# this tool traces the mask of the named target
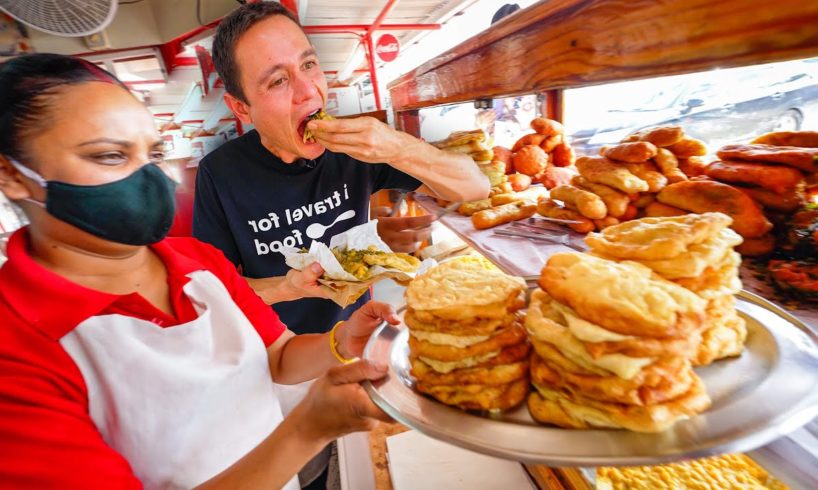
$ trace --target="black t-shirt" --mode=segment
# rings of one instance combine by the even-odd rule
[[[317,160],[301,160],[287,165],[261,145],[258,133],[253,131],[225,144],[202,159],[197,174],[193,222],[193,233],[195,237],[218,248],[251,279],[285,275],[289,269],[279,251],[284,246],[309,248],[313,238],[328,244],[332,236],[368,221],[370,194],[382,189],[416,190],[422,184],[418,180],[385,164],[369,164],[358,161],[347,155],[325,151]],[[309,298],[275,304],[274,308],[285,324],[296,333],[325,332],[338,321],[345,319],[370,298],[367,293],[354,304],[342,309],[330,300]],[[331,227],[307,228],[314,223]]]

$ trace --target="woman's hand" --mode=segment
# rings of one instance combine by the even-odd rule
[[[360,357],[367,342],[372,332],[384,321],[394,325],[400,323],[400,319],[391,305],[375,301],[370,301],[353,313],[349,319],[337,327],[336,334],[339,353],[344,357],[348,359]]]
[[[303,401],[294,409],[290,416],[303,419],[300,429],[308,433],[311,439],[328,442],[351,432],[372,430],[379,421],[391,421],[391,419],[374,404],[359,383],[365,380],[378,380],[387,374],[387,367],[373,364],[367,361],[359,361],[354,363],[332,368],[314,382]]]

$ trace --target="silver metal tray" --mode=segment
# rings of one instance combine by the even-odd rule
[[[699,457],[725,452],[744,452],[759,447],[804,425],[818,415],[818,336],[796,318],[777,306],[751,293],[743,292],[738,295],[737,310],[747,322],[748,336],[745,351],[739,358],[719,361],[709,366],[696,369],[713,401],[712,407],[704,413],[676,424],[669,430],[654,434],[639,433],[620,430],[568,430],[535,423],[524,406],[492,418],[462,411],[442,404],[415,391],[408,361],[408,332],[402,324],[396,327],[385,324],[373,333],[364,351],[363,358],[390,366],[388,376],[376,382],[365,383],[364,387],[374,402],[393,418],[429,436],[475,451],[518,461],[556,466],[634,465],[656,464],[684,458]]]

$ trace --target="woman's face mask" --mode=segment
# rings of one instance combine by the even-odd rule
[[[13,159],[8,159],[20,172],[48,190],[44,207],[53,216],[82,230],[109,241],[132,245],[148,245],[160,241],[167,235],[173,222],[175,210],[174,194],[176,183],[171,179],[155,164],[146,164],[130,175],[120,180],[100,185],[78,185],[56,181],[47,181],[37,173]],[[30,200],[42,206],[39,201]]]

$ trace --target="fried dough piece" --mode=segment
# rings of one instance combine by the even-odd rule
[[[551,153],[559,145],[563,143],[564,139],[562,134],[547,136],[540,144],[540,148],[547,153]]]
[[[443,385],[463,385],[476,384],[492,386],[503,385],[525,378],[529,370],[529,362],[525,361],[488,367],[471,368],[454,370],[448,373],[440,373],[432,369],[429,365],[418,359],[412,359],[411,364],[411,374],[419,381],[428,386]]]
[[[579,157],[576,162],[576,166],[580,174],[591,182],[607,185],[628,194],[648,191],[649,187],[648,183],[633,174],[626,168],[604,157]]]
[[[682,216],[689,213],[689,211],[684,210],[655,201],[645,207],[645,213],[646,217],[665,217]]]
[[[618,218],[625,214],[629,203],[629,199],[627,195],[619,191],[602,184],[598,184],[591,182],[583,176],[579,175],[571,179],[571,184],[579,188],[592,192],[600,197],[606,206],[609,215]]]
[[[476,130],[464,131],[456,131],[451,133],[445,140],[430,143],[440,149],[464,145],[472,143],[480,143],[486,141],[486,134],[481,128]]]
[[[741,255],[731,250],[719,263],[706,267],[702,274],[696,277],[674,279],[674,282],[706,299],[717,297],[724,295],[732,295],[737,293],[741,290],[742,284],[739,278],[738,269],[741,263]]]
[[[788,213],[792,213],[804,205],[806,201],[804,190],[800,186],[787,192],[780,194],[765,189],[754,187],[738,187],[738,189],[745,193],[766,209]]]
[[[422,360],[410,352],[410,363],[422,362],[438,373],[445,374],[464,369],[475,369],[480,368],[487,369],[493,367],[527,361],[531,351],[531,345],[526,341],[505,348],[498,353],[492,353],[483,357],[483,359],[470,359],[463,361],[448,363],[443,363],[429,359]],[[436,364],[433,367],[430,363]]]
[[[576,158],[575,152],[571,145],[564,141],[554,147],[551,157],[551,161],[555,166],[562,167],[566,167],[574,165]]]
[[[745,239],[743,243],[735,249],[742,255],[747,256],[761,256],[771,254],[775,247],[775,237],[771,234],[766,234],[759,237],[749,238]]]
[[[608,210],[602,199],[595,194],[572,186],[558,186],[551,190],[550,197],[562,201],[566,207],[577,210],[584,216],[590,219],[602,219],[608,214]]]
[[[477,212],[482,210],[492,208],[492,203],[491,199],[483,199],[475,201],[465,202],[458,207],[457,212],[464,216],[470,216]]]
[[[678,158],[678,168],[689,178],[705,175],[706,167],[708,166],[708,162],[702,157],[692,156],[688,158]]]
[[[564,133],[564,128],[562,124],[555,120],[544,118],[534,118],[529,126],[539,134],[546,136],[560,135]]]
[[[800,171],[791,167],[732,161],[717,161],[710,164],[706,170],[706,175],[716,180],[724,182],[746,184],[762,187],[778,194],[782,194],[793,191],[804,183],[804,177]]]
[[[610,216],[605,216],[607,217],[597,220],[593,220],[597,231],[600,231],[612,226],[620,224],[620,219]],[[622,219],[625,219],[624,215]]]
[[[552,218],[578,221],[581,223],[575,224],[568,224],[570,228],[579,233],[589,233],[595,229],[593,221],[583,216],[578,212],[564,207],[547,197],[543,197],[538,200],[537,207],[537,211],[539,215]]]
[[[548,154],[543,149],[538,146],[532,145],[525,145],[513,154],[513,163],[516,171],[525,175],[534,176],[545,170],[549,160]]]
[[[559,253],[551,256],[541,273],[539,284],[553,299],[573,309],[583,319],[610,331],[625,335],[660,338],[684,335],[699,328],[703,317],[704,301],[693,293],[675,284],[655,277],[651,270],[639,264],[631,262],[619,263],[585,254],[573,253]]]
[[[621,143],[604,151],[604,156],[612,160],[623,162],[630,162],[634,163],[645,162],[657,155],[657,147],[651,143],[644,141],[638,141],[632,142]]]
[[[670,400],[686,393],[692,384],[694,373],[688,360],[681,358],[669,358],[658,361],[645,368],[634,378],[627,380],[614,376],[581,375],[561,368],[561,364],[553,364],[537,355],[531,359],[531,378],[533,384],[573,392],[577,392],[588,398],[604,402],[641,406],[657,404]],[[553,347],[547,347],[552,350],[552,356],[563,358],[560,362],[571,363],[568,359],[561,355],[557,349]]]
[[[523,136],[516,141],[512,147],[511,151],[515,153],[525,146],[529,145],[538,146],[542,143],[546,136],[534,133],[536,134],[528,134]]]
[[[517,201],[477,212],[471,216],[472,222],[476,230],[485,229],[533,216],[537,208],[536,204],[530,201]]]
[[[687,214],[679,217],[645,218],[626,222],[599,233],[592,233],[585,237],[585,241],[593,251],[620,259],[655,260],[672,258],[686,252],[690,245],[703,242],[716,235],[722,230],[730,226],[733,220],[721,213],[705,213],[703,214]]]
[[[527,175],[519,173],[515,173],[507,176],[508,180],[512,184],[512,189],[516,192],[522,191],[528,188],[532,183],[532,178]]]
[[[505,385],[491,386],[478,384],[460,385],[430,385],[420,382],[416,383],[416,388],[422,393],[428,394],[442,403],[460,408],[464,410],[504,410],[512,408],[522,403],[529,391],[529,380],[525,378]]]
[[[818,148],[818,131],[797,131],[795,132],[772,132],[758,137],[751,142],[751,144],[761,144],[777,146],[803,147],[806,148]]]
[[[697,355],[692,360],[694,366],[706,365],[723,358],[740,356],[743,351],[747,335],[746,321],[734,312],[729,317],[720,321],[714,326],[704,331]]]
[[[501,161],[507,164],[507,166],[511,164],[512,158],[512,153],[510,149],[500,146],[495,146],[492,148],[493,156],[493,160]]]
[[[711,406],[711,401],[701,380],[695,374],[689,390],[680,396],[663,403],[641,406],[601,402],[573,393],[542,386],[535,385],[536,390],[529,395],[527,405],[532,416],[536,421],[577,429],[589,429],[595,427],[622,428],[639,432],[660,432],[669,428],[677,421],[688,418],[704,411]]]
[[[687,180],[687,176],[679,168],[679,162],[676,156],[670,151],[665,148],[658,148],[656,157],[653,160],[659,170],[667,179],[669,183],[672,183]]]
[[[499,318],[485,318],[475,317],[464,320],[441,319],[423,312],[417,313],[412,307],[407,307],[404,317],[404,321],[410,330],[444,334],[458,336],[491,336],[497,329],[509,327],[515,322],[524,320],[524,315],[520,312],[509,313]]]
[[[661,173],[657,169],[651,162],[643,162],[641,163],[629,163],[625,164],[629,171],[641,179],[648,183],[648,192],[654,193],[658,192],[667,185],[668,179]]]
[[[578,174],[578,173],[574,167],[561,167],[549,165],[544,171],[532,177],[532,183],[541,183],[547,189],[551,189],[559,185],[565,185],[569,184],[571,179]]]
[[[684,138],[684,130],[679,126],[664,126],[658,127],[648,128],[638,133],[636,133],[637,141],[646,141],[651,143],[658,147],[667,147],[679,142]]]
[[[726,145],[716,153],[722,160],[742,160],[755,162],[774,163],[791,166],[808,173],[818,172],[818,148],[807,148],[784,146],[776,146],[760,144],[753,144],[749,145]]]
[[[637,200],[633,202],[632,206],[637,209],[641,209],[645,208],[652,203],[655,202],[655,195],[650,193],[645,193],[640,196]]]
[[[509,327],[499,331],[486,340],[475,344],[463,347],[431,343],[427,341],[419,340],[414,336],[409,336],[409,347],[411,352],[418,357],[446,362],[458,361],[468,358],[479,357],[492,352],[498,352],[504,348],[524,341],[526,337],[525,331],[521,324],[514,324]]]
[[[760,236],[772,229],[772,225],[766,218],[757,204],[745,194],[730,185],[712,181],[686,181],[672,184],[664,188],[657,196],[659,202],[679,208],[698,213],[711,212],[721,212],[733,218],[732,228],[747,239]]]
[[[674,144],[669,146],[668,149],[679,158],[689,158],[693,156],[703,156],[707,154],[707,149],[705,144],[700,140],[688,137],[685,137]]]

